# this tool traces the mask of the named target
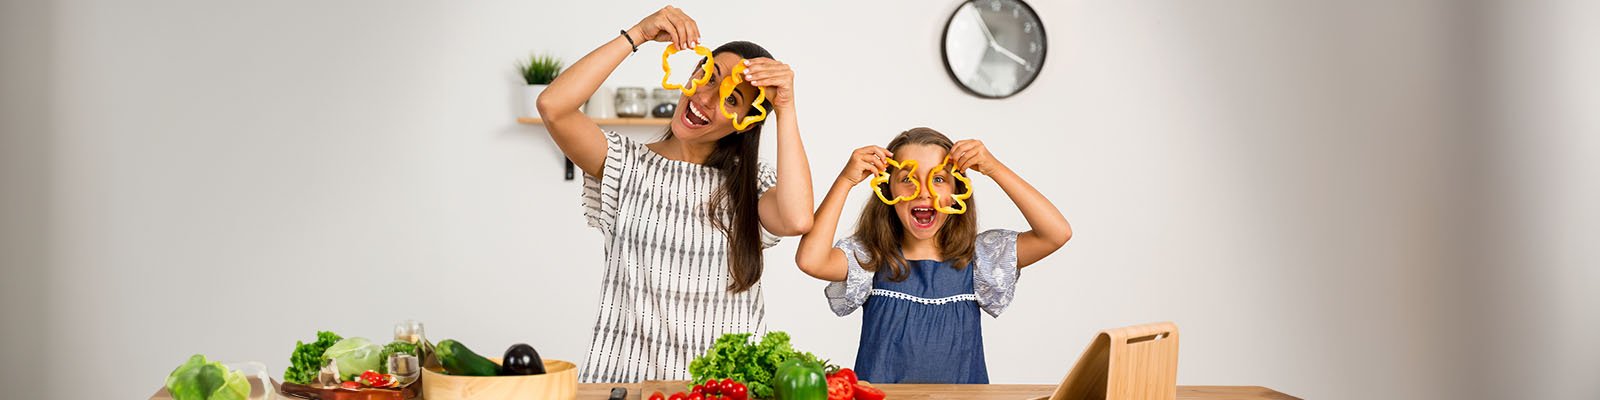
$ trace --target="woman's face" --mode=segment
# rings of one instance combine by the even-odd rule
[[[731,51],[714,55],[715,72],[709,82],[702,87],[698,87],[694,95],[681,95],[671,123],[672,132],[677,138],[690,142],[714,142],[734,132],[733,122],[721,113],[719,104],[725,104],[727,109],[739,118],[745,116],[758,91],[755,87],[746,82],[741,82],[728,98],[718,98],[721,82],[743,58]],[[697,66],[691,80],[699,79],[704,76],[703,66]]]
[[[940,194],[940,204],[949,205],[949,197],[954,188],[954,183],[948,171],[936,171],[931,177],[927,176],[928,171],[942,162],[948,151],[941,146],[929,144],[909,144],[892,151],[896,159],[902,162],[914,159],[917,163],[916,171],[898,170],[892,171],[889,182],[891,193],[896,197],[907,196],[917,191],[917,186],[911,182],[915,180],[924,186],[918,195],[911,200],[898,203],[893,206],[906,232],[918,239],[928,239],[934,237],[942,225],[948,220],[948,215],[935,211],[929,185]]]

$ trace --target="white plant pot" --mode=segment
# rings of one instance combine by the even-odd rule
[[[537,100],[539,96],[549,85],[528,85],[524,87],[523,106],[521,117],[534,118],[538,118],[540,115],[537,109]]]

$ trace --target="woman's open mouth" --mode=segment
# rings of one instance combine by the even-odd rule
[[[682,119],[686,127],[691,128],[699,128],[708,125],[710,121],[700,109],[697,103],[691,101],[686,103],[687,106]]]
[[[911,215],[913,219],[913,224],[916,228],[923,229],[928,229],[933,227],[936,214],[935,209],[928,207],[913,207],[911,210]]]

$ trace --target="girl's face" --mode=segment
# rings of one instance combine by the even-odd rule
[[[710,81],[696,90],[694,95],[681,95],[671,123],[671,130],[677,138],[690,142],[714,142],[734,132],[733,121],[724,116],[719,108],[719,104],[726,104],[726,108],[740,118],[746,114],[758,91],[755,87],[746,82],[741,82],[728,98],[718,98],[721,82],[743,58],[732,52],[717,53],[710,62],[715,64],[715,72]],[[698,80],[704,76],[703,65],[697,65],[691,80]]]
[[[923,188],[917,196],[911,200],[898,203],[893,206],[906,232],[915,238],[925,240],[935,236],[949,216],[936,211],[928,186],[932,186],[940,195],[940,204],[948,205],[951,201],[948,197],[954,188],[954,181],[947,171],[936,171],[931,177],[927,176],[929,170],[941,163],[947,154],[947,149],[937,145],[927,144],[909,144],[893,150],[896,159],[901,161],[914,160],[918,163],[916,171],[896,170],[892,172],[889,182],[891,193],[896,197],[909,195],[918,190],[913,180],[923,184]]]

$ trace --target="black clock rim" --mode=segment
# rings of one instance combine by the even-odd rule
[[[1044,27],[1041,15],[1024,0],[1013,0],[1027,9],[1038,22],[1041,38],[1041,56],[1035,73],[1031,74],[1025,82],[1012,93],[1001,96],[990,95],[977,92],[963,83],[950,66],[947,45],[950,26],[962,6],[979,0],[966,0],[957,5],[956,9],[948,17],[940,39],[941,60],[948,75],[959,88],[971,95],[987,99],[1005,99],[1021,93],[1031,86],[1043,69],[1048,53],[1048,35]]]

